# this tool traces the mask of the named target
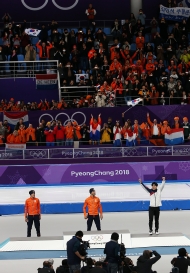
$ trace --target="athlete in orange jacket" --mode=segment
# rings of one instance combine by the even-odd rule
[[[84,219],[88,219],[87,222],[87,231],[90,231],[91,229],[92,224],[93,220],[94,220],[97,230],[101,230],[100,219],[102,220],[103,219],[102,206],[98,197],[96,197],[96,193],[94,188],[91,188],[89,191],[90,195],[85,201],[83,207]],[[86,209],[88,206],[88,214],[86,213]],[[99,214],[99,210],[100,212],[100,217]]]
[[[41,214],[40,203],[39,199],[35,197],[35,192],[36,191],[33,190],[29,191],[30,197],[25,202],[25,220],[27,223],[27,237],[31,237],[31,231],[33,223],[33,221],[36,229],[37,235],[39,237],[41,236],[40,231],[40,226]]]

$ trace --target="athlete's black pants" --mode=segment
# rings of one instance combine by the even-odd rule
[[[149,207],[149,230],[153,231],[152,230],[153,222],[153,218],[155,218],[155,230],[159,230],[159,219],[160,211],[160,207]]]
[[[28,215],[27,230],[27,237],[31,237],[31,231],[33,223],[34,221],[34,225],[36,229],[37,235],[39,238],[40,236],[40,220],[39,215]]]
[[[100,218],[99,215],[94,215],[96,216],[90,215],[88,215],[87,226],[87,231],[91,231],[91,229],[93,221],[94,221],[96,226],[97,230],[101,230],[100,222]]]

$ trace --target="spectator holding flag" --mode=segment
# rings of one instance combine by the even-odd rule
[[[116,124],[113,128],[114,139],[113,144],[115,147],[120,147],[121,145],[121,135],[122,129],[120,125],[119,121],[116,121]]]
[[[92,114],[91,113],[90,128],[90,145],[91,143],[95,144],[99,143],[100,139],[101,121],[101,114],[99,114],[98,119],[98,120],[94,118]]]

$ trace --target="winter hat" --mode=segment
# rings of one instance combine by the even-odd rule
[[[89,191],[90,194],[95,191],[94,187],[93,189],[92,187]]]

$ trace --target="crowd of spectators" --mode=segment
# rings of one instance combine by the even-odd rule
[[[105,34],[104,29],[96,27],[96,10],[90,5],[87,9],[86,14],[88,21],[86,29],[79,28],[77,32],[64,28],[61,34],[59,23],[53,20],[49,25],[38,26],[41,31],[39,35],[39,40],[36,45],[32,44],[32,39],[25,33],[26,21],[22,24],[14,24],[11,19],[9,14],[5,14],[3,18],[5,28],[2,34],[2,46],[0,46],[0,61],[5,61],[10,54],[10,60],[17,61],[17,54],[23,54],[26,61],[35,61],[38,54],[40,60],[57,60],[59,64],[58,68],[61,84],[63,88],[62,96],[65,100],[65,105],[69,102],[69,107],[111,107],[116,105],[124,105],[133,98],[142,97],[144,105],[190,104],[190,49],[188,35],[190,28],[190,19],[179,22],[166,21],[164,18],[160,18],[156,15],[150,21],[146,21],[146,16],[141,8],[136,19],[133,13],[124,21],[115,19],[110,29],[110,34]],[[77,86],[91,86],[92,94],[86,96],[85,87],[82,92],[77,92]],[[81,76],[78,84],[76,80],[75,74],[87,74],[88,77]],[[168,6],[175,6],[176,1],[169,1]],[[44,107],[50,109],[46,102]],[[75,96],[74,103],[70,103]],[[1,63],[0,70],[4,66]]]
[[[60,120],[46,122],[45,120],[42,120],[37,128],[34,128],[32,124],[26,125],[21,118],[15,127],[11,129],[6,119],[3,123],[0,121],[0,144],[4,146],[4,143],[17,144],[25,143],[29,146],[73,146],[74,142],[85,145],[90,144],[96,145],[101,144],[109,144],[118,147],[124,145],[129,147],[139,145],[147,145],[150,143],[154,145],[163,146],[165,145],[164,139],[165,137],[165,133],[169,133],[171,129],[175,128],[176,129],[183,128],[185,141],[189,141],[190,137],[190,124],[185,116],[181,122],[178,116],[174,118],[173,124],[169,124],[167,120],[160,123],[159,124],[155,118],[152,122],[148,112],[147,115],[147,120],[140,124],[135,119],[133,124],[129,119],[126,120],[123,112],[121,121],[117,120],[114,124],[111,117],[108,118],[107,122],[102,123],[101,114],[99,114],[98,118],[91,116],[90,124],[83,124],[79,126],[76,121],[69,121],[65,124]]]
[[[142,273],[157,272],[152,269],[155,264],[161,259],[161,255],[157,251],[153,250],[144,250],[142,254],[138,257],[136,265],[134,264],[133,260],[126,256],[122,260],[118,257],[120,264],[117,269],[111,271],[115,273],[117,272],[130,273]],[[116,265],[110,262],[110,258],[107,262],[106,259],[101,259],[101,261],[97,261],[91,258],[85,258],[85,263],[83,259],[83,266],[76,272],[81,273],[109,273],[108,266],[110,264]],[[190,265],[190,258],[188,253],[185,248],[178,248],[178,256],[174,257],[171,261],[172,268],[170,272],[173,273],[187,273]],[[71,266],[68,265],[68,260],[63,258],[61,265],[56,268],[55,267],[53,258],[43,262],[43,267],[38,269],[38,273],[67,273],[72,272],[69,270]]]

